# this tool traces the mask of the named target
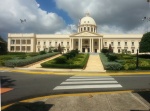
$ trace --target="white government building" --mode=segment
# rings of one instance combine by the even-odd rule
[[[88,52],[93,53],[100,53],[102,48],[109,48],[110,43],[114,53],[120,53],[124,50],[129,51],[133,54],[137,52],[136,51],[139,47],[139,43],[143,35],[141,34],[102,34],[97,32],[97,26],[95,21],[89,14],[85,14],[87,15],[81,19],[78,26],[78,32],[74,34],[63,35],[53,34],[37,34],[31,33],[23,34],[25,33],[19,34],[9,33],[8,36],[8,51],[11,52],[38,52],[44,50],[49,50],[50,46],[52,48],[58,48],[59,43],[65,50],[64,51],[64,52],[71,51],[69,50],[77,49],[81,52],[86,53]]]

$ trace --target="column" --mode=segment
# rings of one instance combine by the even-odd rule
[[[91,51],[93,52],[93,37],[92,40],[92,47]]]
[[[103,41],[101,37],[101,50],[103,47]]]
[[[101,52],[101,39],[99,37],[99,52]]]
[[[90,40],[90,44],[89,49],[90,47],[90,53],[91,51],[91,37]]]
[[[78,38],[78,50],[80,50],[80,38]]]
[[[82,53],[82,37],[81,39],[81,43],[80,41],[81,45],[80,44],[81,47],[80,48]]]
[[[74,39],[72,39],[72,45],[71,43],[72,47],[72,51],[74,48],[73,47],[74,43]]]

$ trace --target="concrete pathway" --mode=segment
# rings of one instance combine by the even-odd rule
[[[90,54],[88,62],[86,67],[84,71],[95,72],[106,72],[104,69],[104,68],[100,59],[99,54]]]
[[[93,94],[82,94],[80,95],[74,94],[74,96],[70,94],[66,95],[58,95],[43,97],[35,98],[23,101],[13,105],[6,108],[5,106],[1,108],[12,111],[18,110],[21,111],[30,111],[34,109],[36,111],[149,111],[150,107],[150,104],[140,96],[136,93],[132,93],[126,92],[128,93],[119,93]]]
[[[34,69],[35,68],[41,68],[42,66],[40,64],[45,62],[56,58],[62,55],[60,54],[55,56],[54,56],[43,60],[36,63],[30,65],[26,67],[29,68],[33,69],[32,68]]]

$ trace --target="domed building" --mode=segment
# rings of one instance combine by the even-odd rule
[[[95,20],[87,13],[85,17],[84,17],[79,21],[77,33],[69,35],[48,34],[36,34],[32,33],[24,34],[15,34],[9,33],[8,36],[8,51],[11,52],[38,52],[44,50],[48,51],[51,49],[57,49],[59,44],[64,48],[64,52],[67,52],[74,49],[78,49],[80,52],[85,53],[100,53],[103,48],[107,48],[108,50],[109,46],[111,46],[113,50],[113,52],[117,53],[121,53],[124,51],[129,52],[133,54],[137,52],[136,51],[139,47],[139,43],[142,37],[142,34],[102,34],[97,32],[97,26]]]

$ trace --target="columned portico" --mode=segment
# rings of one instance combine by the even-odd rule
[[[78,37],[75,36],[70,39],[71,45],[71,50],[77,49],[82,53],[89,53],[87,52],[92,53],[100,53],[102,48],[102,40],[101,36],[99,37],[86,37],[82,36]]]

